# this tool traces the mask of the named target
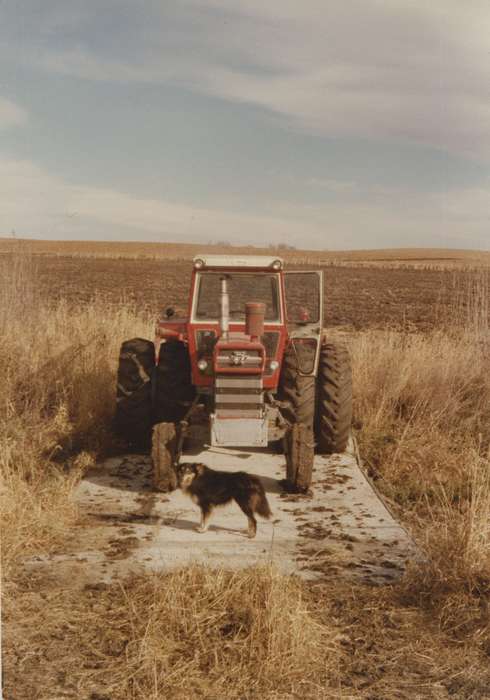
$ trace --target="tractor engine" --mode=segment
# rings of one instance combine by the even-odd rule
[[[214,389],[214,411],[211,415],[211,445],[216,446],[252,446],[265,447],[268,443],[268,422],[264,399],[263,374],[266,362],[266,349],[261,341],[264,331],[265,304],[258,302],[246,302],[245,307],[245,332],[229,332],[229,300],[226,275],[221,280],[221,308],[220,325],[221,335],[214,348],[213,359]]]

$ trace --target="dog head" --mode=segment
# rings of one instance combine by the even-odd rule
[[[177,474],[178,486],[184,491],[189,488],[193,480],[204,472],[205,466],[199,463],[180,463],[177,468]]]

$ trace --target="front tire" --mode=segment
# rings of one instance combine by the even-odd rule
[[[284,417],[291,423],[299,423],[309,428],[313,427],[315,411],[315,376],[305,376],[300,374],[299,364],[297,354],[293,346],[291,344],[286,350],[283,359],[280,382],[280,398],[289,402],[290,408],[283,409]]]
[[[285,437],[286,471],[286,478],[287,490],[294,493],[307,493],[312,481],[315,445],[313,431],[310,427],[300,423],[295,423],[288,431]]]
[[[317,451],[322,454],[330,454],[343,452],[346,448],[349,440],[352,417],[352,375],[350,357],[347,349],[344,344],[331,342],[324,344],[321,348],[317,384],[317,399],[315,427],[317,446]]]
[[[177,477],[174,466],[177,449],[177,434],[174,423],[163,422],[157,424],[153,427],[152,440],[152,449],[151,453],[154,490],[162,492],[169,492],[177,489]]]

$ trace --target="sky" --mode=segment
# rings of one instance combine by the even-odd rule
[[[484,0],[281,0],[147,0],[0,0],[0,235],[32,238],[161,241],[227,241],[234,244],[271,245],[285,243],[301,248],[333,250],[369,248],[424,247],[490,249],[490,2]]]

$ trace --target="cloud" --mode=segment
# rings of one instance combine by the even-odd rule
[[[6,129],[11,127],[22,126],[27,122],[27,114],[23,109],[13,102],[9,100],[0,97],[0,129]]]
[[[225,209],[196,207],[190,203],[138,197],[110,188],[100,188],[70,184],[50,174],[31,161],[0,159],[0,235],[9,235],[13,229],[20,236],[42,238],[189,241],[227,240],[233,243],[261,245],[287,242],[299,248],[338,249],[395,247],[400,245],[418,247],[424,246],[463,247],[490,249],[488,233],[490,190],[478,189],[456,190],[446,197],[411,193],[400,189],[380,188],[366,192],[354,186],[344,189],[348,202],[342,199],[316,205],[294,205],[289,202],[277,202],[272,210],[254,215]],[[342,187],[335,181],[325,186]]]
[[[86,5],[73,16],[69,12],[59,15],[60,3],[51,1],[43,15],[38,18],[40,39],[35,50],[36,64],[48,70],[98,81],[169,83],[228,100],[253,104],[281,117],[287,125],[333,137],[352,137],[376,140],[412,142],[488,159],[490,152],[490,5],[482,0],[436,0],[431,4],[417,0],[331,2],[286,0],[264,3],[258,0],[186,0],[173,4],[145,3],[145,12],[108,1],[105,15]],[[105,19],[111,13],[117,20],[108,40]]]
[[[307,230],[303,221],[291,222],[278,216],[255,216],[164,201],[158,199],[140,198],[109,188],[98,188],[69,184],[51,175],[31,161],[0,160],[0,179],[3,185],[0,191],[0,235],[8,235],[13,230],[20,236],[44,238],[110,238],[152,240],[225,240],[254,243],[267,241],[300,240]]]

